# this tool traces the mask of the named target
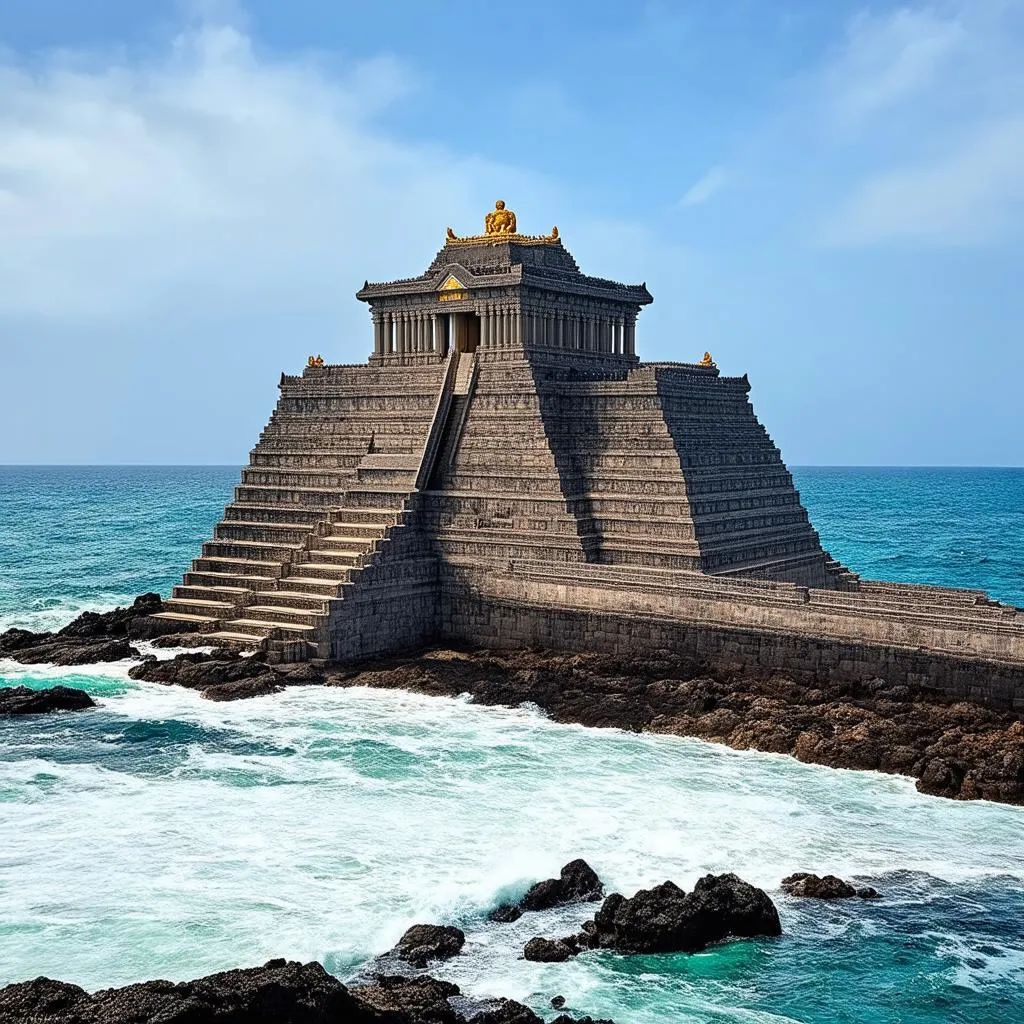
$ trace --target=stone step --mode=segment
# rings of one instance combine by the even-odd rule
[[[365,455],[357,467],[361,470],[366,469],[385,470],[389,469],[396,470],[417,471],[419,467],[419,457],[414,453],[398,453],[376,452]]]
[[[350,471],[332,470],[320,467],[305,468],[301,467],[245,467],[242,471],[242,484],[266,484],[303,487],[308,486],[343,488],[352,475]]]
[[[233,602],[216,601],[173,597],[165,601],[165,608],[172,612],[203,617],[221,618],[227,615],[234,614],[235,606]]]
[[[171,597],[187,600],[200,600],[233,604],[250,591],[246,587],[224,586],[217,585],[210,586],[183,584],[174,586]]]
[[[238,503],[248,503],[275,504],[279,506],[298,505],[305,507],[327,508],[339,504],[343,491],[337,488],[309,487],[283,487],[270,485],[248,484],[239,484],[234,491]]]
[[[204,587],[217,588],[224,587],[237,590],[241,592],[256,591],[271,588],[277,578],[265,575],[252,575],[213,571],[187,571],[184,577],[184,586],[189,587]]]
[[[319,614],[326,614],[328,610],[328,601],[335,595],[328,593],[312,593],[296,590],[288,590],[283,589],[265,592],[260,595],[264,601],[278,606],[309,609]],[[293,581],[291,576],[281,581],[282,584]],[[327,588],[319,588],[323,591]]]
[[[368,526],[364,527],[357,524],[340,524],[346,533],[332,533],[318,539],[317,546],[321,548],[337,546],[363,550],[372,546],[373,542],[383,539],[386,532],[387,527]]]
[[[347,565],[339,561],[311,562],[301,563],[302,578],[308,580],[309,578],[330,580],[339,583],[347,579],[346,570],[355,567],[351,564]],[[290,583],[294,581],[294,577],[288,577]],[[311,554],[321,555],[321,552],[311,552]]]
[[[323,617],[323,613],[318,611],[299,608],[293,606],[269,604],[249,605],[245,610],[246,618],[252,620],[282,622],[313,626],[317,625],[317,620]]]
[[[178,622],[189,627],[194,630],[202,631],[202,627],[214,624],[219,620],[213,617],[182,612],[166,611],[154,613],[149,617],[163,620]]]
[[[235,503],[226,507],[224,523],[238,521],[268,523],[273,523],[282,521],[300,523],[308,529],[317,522],[325,518],[325,510],[321,507],[304,507],[291,503],[285,504],[247,504]]]
[[[318,548],[310,550],[311,559],[325,560],[324,564],[328,563],[351,567],[357,566],[360,559],[369,552],[365,550],[356,551],[348,550]],[[311,563],[303,563],[304,566]]]
[[[218,630],[208,633],[209,640],[216,642],[220,646],[248,649],[259,646],[263,639],[263,634],[232,630]]]
[[[227,529],[238,531],[247,529],[259,531],[266,531],[275,533],[288,532],[301,533],[304,537],[315,523],[280,521],[268,521],[233,519],[228,521],[223,521],[217,525],[216,529],[220,530]],[[224,539],[231,539],[232,535],[224,534]]]
[[[302,543],[292,543],[265,541],[236,541],[214,540],[203,543],[202,558],[246,559],[257,554],[263,559],[273,559],[279,561],[287,561],[293,559],[297,553],[305,549]]]
[[[197,573],[219,573],[239,576],[248,574],[275,579],[282,575],[283,567],[281,563],[261,560],[212,556],[204,555],[193,562],[193,571]]]
[[[348,581],[348,575],[339,577],[291,576],[285,578],[280,582],[287,585],[287,593],[302,593],[312,598],[328,599],[336,597],[340,586]]]
[[[331,521],[335,524],[343,524],[347,527],[365,523],[367,527],[380,525],[381,527],[395,524],[397,517],[401,512],[402,508],[378,508],[370,506],[343,506],[331,512]]]
[[[226,631],[245,634],[257,637],[267,637],[279,630],[289,633],[294,633],[306,636],[312,635],[317,630],[315,626],[293,622],[283,622],[277,621],[245,618],[229,621],[222,623]]]

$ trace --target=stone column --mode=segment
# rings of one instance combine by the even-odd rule
[[[631,356],[635,354],[635,321],[628,317],[624,329],[624,354]]]
[[[521,347],[522,340],[521,327],[521,315],[519,311],[515,310],[512,315],[512,347],[515,348]]]

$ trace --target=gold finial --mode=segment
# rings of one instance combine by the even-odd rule
[[[547,243],[559,241],[558,227],[553,227],[550,234],[534,236],[518,234],[516,214],[507,208],[504,200],[496,200],[494,210],[485,214],[485,234],[477,236],[458,236],[450,226],[446,230],[446,243],[474,243],[504,241],[513,241],[526,244]]]
[[[516,233],[516,216],[514,212],[506,209],[505,201],[499,199],[495,203],[495,209],[485,215],[485,235],[507,235]]]
[[[699,365],[707,367],[712,367],[716,365],[709,351],[705,351],[702,359]]]
[[[325,365],[322,356],[318,354],[317,356],[311,355],[308,357],[307,364],[308,367],[321,367]]]

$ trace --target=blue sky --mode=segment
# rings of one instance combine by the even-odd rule
[[[895,4],[808,0],[726,0],[638,4],[587,2],[446,5],[259,0],[240,3],[109,0],[9,0],[0,6],[0,462],[243,462],[272,408],[280,370],[297,371],[313,351],[339,362],[362,362],[372,345],[366,308],[352,297],[363,280],[415,275],[432,259],[447,225],[471,233],[499,195],[517,212],[522,230],[546,231],[554,223],[585,272],[648,284],[656,301],[640,315],[637,346],[643,358],[693,360],[709,348],[726,374],[749,372],[755,409],[791,464],[1024,465],[1024,355],[1024,0],[980,0]]]

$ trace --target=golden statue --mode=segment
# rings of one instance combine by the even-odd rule
[[[523,244],[534,244],[553,243],[559,240],[558,227],[553,227],[551,233],[547,235],[526,236],[518,234],[516,214],[507,208],[503,200],[495,201],[495,209],[485,214],[485,234],[477,236],[458,236],[450,226],[446,230],[446,243],[485,243],[492,244],[499,241],[513,241]]]
[[[707,367],[711,367],[716,366],[709,351],[705,351],[702,359],[699,365]]]
[[[307,364],[308,367],[321,367],[325,365],[322,356],[318,354],[315,356],[311,355],[308,357]]]
[[[490,235],[516,234],[516,217],[513,211],[507,210],[503,200],[496,200],[494,211],[485,214],[485,234]]]

